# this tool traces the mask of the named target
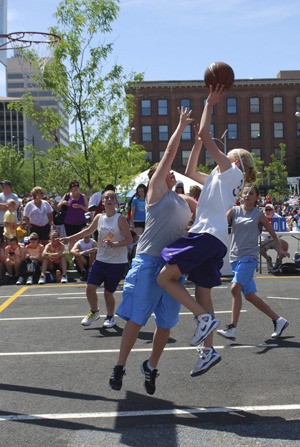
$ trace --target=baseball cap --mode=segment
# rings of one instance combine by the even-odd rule
[[[184,188],[184,186],[183,182],[180,181],[176,183],[175,189],[178,188]]]
[[[61,196],[57,195],[56,197],[55,195],[54,201],[58,203],[61,201]]]
[[[4,180],[0,182],[1,185],[11,186],[11,181],[7,180]]]
[[[265,209],[269,208],[270,209],[275,210],[274,206],[272,205],[274,204],[266,204]]]

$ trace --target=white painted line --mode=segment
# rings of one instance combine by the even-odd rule
[[[269,296],[266,298],[271,299],[286,300],[290,300],[299,301],[300,299],[300,298],[286,297],[275,297]]]
[[[6,352],[0,353],[0,357],[22,356],[61,355],[75,355],[80,354],[84,355],[89,354],[104,354],[119,353],[119,347],[118,349],[88,350],[78,350],[74,351],[70,350],[66,351],[49,351],[15,352]],[[213,347],[218,350],[223,349],[244,349],[263,348],[270,347],[275,348],[281,346],[278,344],[263,344],[256,345],[238,345],[216,346]],[[183,347],[166,347],[163,351],[180,351],[197,350],[197,347],[189,346]],[[152,348],[136,348],[131,350],[131,352],[151,352]]]
[[[43,320],[48,320],[69,319],[79,319],[84,317],[86,315],[68,316],[64,316],[66,315],[62,316],[52,316],[38,317],[40,316],[34,317],[22,317],[4,318],[0,318],[0,322],[15,321],[22,321]],[[231,314],[231,310],[227,311],[216,311],[215,314]],[[188,316],[192,315],[191,312],[180,312],[179,316]],[[102,318],[106,317],[106,314],[104,314],[99,316]],[[245,313],[248,311],[244,310],[241,310],[241,313]]]
[[[70,419],[90,419],[94,418],[103,419],[109,418],[132,417],[157,416],[160,415],[172,415],[176,416],[178,415],[219,413],[252,412],[269,412],[273,411],[278,412],[300,410],[300,404],[291,404],[289,405],[275,405],[228,407],[200,407],[177,409],[178,408],[138,411],[122,411],[102,412],[80,413],[64,413],[42,414],[25,414],[1,415],[0,421],[13,421],[32,420],[49,419],[53,420]]]

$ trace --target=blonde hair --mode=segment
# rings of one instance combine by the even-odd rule
[[[253,183],[255,182],[257,177],[257,173],[254,167],[254,161],[252,156],[250,152],[242,148],[236,148],[229,151],[231,152],[233,156],[240,160],[241,168],[244,174],[244,179],[245,183]]]
[[[6,203],[7,206],[12,205],[17,205],[16,201],[13,199],[8,199]]]
[[[37,194],[42,193],[40,194],[44,194],[44,192],[42,188],[38,186],[34,187],[31,191],[32,197],[35,198],[37,197]]]

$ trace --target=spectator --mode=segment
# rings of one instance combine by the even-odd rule
[[[178,181],[175,186],[175,192],[178,194],[185,194],[184,190],[184,186],[183,182],[179,181]]]
[[[196,185],[191,185],[189,189],[189,195],[194,198],[198,203],[200,195],[201,194],[201,190],[200,186]]]
[[[40,278],[38,284],[46,284],[46,273],[48,269],[54,274],[59,269],[62,273],[61,283],[68,283],[67,274],[67,264],[65,248],[64,244],[59,240],[59,236],[57,230],[52,230],[50,233],[50,241],[45,247],[43,251],[42,258],[43,256],[42,265],[42,269]]]
[[[279,255],[276,244],[272,237],[269,233],[262,232],[261,238],[260,249],[260,253],[263,258],[267,261],[268,272],[277,271],[280,269],[282,262],[283,256]],[[265,207],[265,215],[271,223],[273,217],[280,217],[276,212],[275,214],[275,209],[273,205],[268,202]],[[279,238],[282,252],[287,252],[289,247],[288,243],[279,236]],[[276,250],[277,254],[277,258],[274,267],[273,265],[273,261],[270,255],[266,252],[271,249]]]
[[[17,209],[19,205],[19,200],[18,196],[14,193],[12,191],[11,186],[11,182],[8,180],[4,180],[0,183],[1,185],[3,190],[0,194],[0,243],[4,248],[4,227],[3,220],[4,214],[7,210],[7,200],[11,199],[15,200],[17,204]]]
[[[3,219],[4,228],[4,232],[3,234],[6,240],[6,241],[12,237],[16,236],[17,221],[17,217],[16,213],[17,209],[17,204],[15,200],[13,199],[8,199],[7,202],[7,210],[4,214]]]
[[[85,214],[88,209],[88,202],[87,198],[85,194],[80,193],[79,186],[79,182],[76,180],[72,180],[69,184],[70,192],[65,195],[59,203],[58,206],[59,210],[63,206],[67,206],[67,209],[65,217],[64,224],[67,236],[73,235],[77,233],[84,227],[86,223],[86,219]],[[69,245],[70,251],[75,242]]]
[[[16,235],[8,240],[8,244],[5,248],[5,266],[10,279],[14,276],[18,277],[21,264],[24,258],[24,248],[18,241]]]
[[[143,184],[139,184],[136,189],[136,193],[132,200],[131,207],[131,229],[139,236],[142,234],[145,228],[145,221],[146,217],[145,206],[145,198],[147,191],[147,187]]]
[[[40,270],[42,262],[42,257],[44,246],[39,243],[39,238],[37,233],[34,232],[29,235],[29,244],[25,246],[25,254],[24,259],[21,263],[20,270],[19,272],[20,276],[16,283],[18,285],[23,285],[26,279],[26,285],[33,285],[34,277],[38,277]]]
[[[53,209],[47,200],[43,200],[44,194],[43,190],[40,186],[35,186],[31,192],[33,199],[27,203],[24,209],[23,215],[23,219],[28,226],[29,224],[29,229],[30,233],[34,232],[38,234],[41,243],[44,245],[49,241],[49,236],[50,230],[53,225]]]
[[[17,226],[16,231],[16,235],[18,239],[19,242],[23,243],[24,241],[24,239],[27,234],[27,226],[25,222],[23,221],[21,221]]]
[[[72,256],[76,259],[74,261],[80,275],[80,279],[83,281],[86,281],[88,272],[96,258],[97,248],[97,243],[89,234],[83,238],[77,241],[74,245],[70,252]]]

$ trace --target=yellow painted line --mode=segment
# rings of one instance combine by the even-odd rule
[[[23,287],[20,289],[13,295],[8,299],[1,305],[0,306],[0,313],[2,312],[12,303],[24,292],[29,288],[27,287]]]

